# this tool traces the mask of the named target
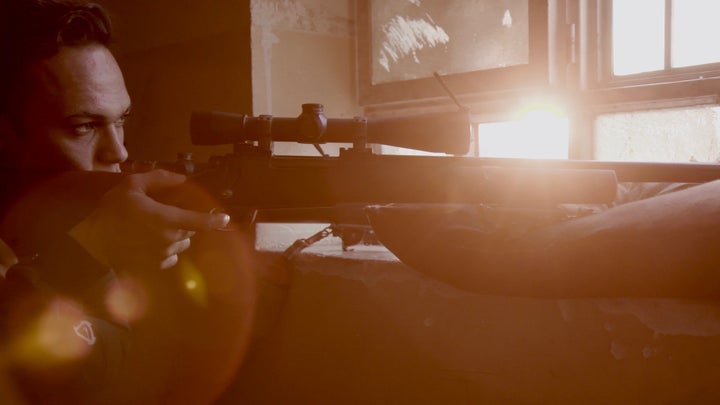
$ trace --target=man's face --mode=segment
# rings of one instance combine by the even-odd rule
[[[128,158],[124,143],[123,123],[130,111],[130,101],[120,69],[110,51],[103,46],[94,44],[72,47],[63,47],[56,55],[35,64],[30,72],[31,86],[23,97],[24,103],[19,121],[17,143],[17,164],[24,167],[58,170],[72,170],[119,171],[119,164]]]

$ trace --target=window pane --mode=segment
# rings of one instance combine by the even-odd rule
[[[720,38],[720,24],[718,20],[720,13],[720,2],[705,0],[677,0],[673,2],[672,15],[672,67],[682,67],[720,62],[720,47],[717,43],[717,39]]]
[[[633,161],[686,162],[717,162],[720,157],[720,106],[700,106],[688,108],[655,110],[636,112],[607,114],[599,116],[596,121],[596,143],[595,158],[601,160]]]
[[[661,70],[664,69],[664,36],[665,0],[620,0],[612,2],[612,23],[613,71],[615,75],[624,75]]]

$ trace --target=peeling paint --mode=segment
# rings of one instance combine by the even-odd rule
[[[616,300],[597,300],[598,309],[608,314],[619,315],[631,315],[636,317],[641,323],[655,332],[655,336],[662,335],[682,335],[704,337],[720,335],[720,305],[714,302],[672,299],[620,299]]]
[[[251,4],[252,24],[290,31],[295,31],[335,36],[354,37],[354,21],[349,18],[336,15],[322,5],[313,4],[309,1],[293,0],[252,0]]]
[[[608,332],[613,332],[616,328],[614,324],[610,322],[605,322],[603,325],[604,329]]]
[[[504,13],[502,21],[502,26],[507,28],[511,28],[513,23],[512,17],[509,9],[506,9]]]
[[[381,27],[385,37],[379,51],[378,61],[385,70],[390,72],[390,62],[397,62],[401,59],[409,56],[413,58],[419,65],[420,61],[417,56],[417,52],[427,47],[432,48],[442,44],[447,44],[451,39],[443,28],[435,24],[430,16],[427,13],[424,19],[414,19],[397,15],[388,22]]]
[[[616,360],[621,360],[625,359],[627,352],[627,350],[625,346],[621,343],[614,339],[611,343],[611,349],[610,351],[613,356]]]
[[[596,316],[592,315],[590,308],[594,308],[607,315],[629,315],[634,317],[643,325],[652,330],[655,339],[665,336],[681,335],[703,337],[720,336],[720,304],[711,300],[668,299],[621,298],[613,299],[595,298],[597,299],[565,299],[557,300],[558,310],[563,321],[570,322],[582,318],[590,319]],[[617,329],[616,325],[612,322],[605,320],[602,328],[611,333]]]
[[[567,300],[558,300],[557,303],[559,311],[563,320],[563,321],[568,322],[573,320],[572,312],[570,306],[570,305]]]

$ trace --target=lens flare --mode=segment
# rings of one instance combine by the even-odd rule
[[[201,306],[206,306],[208,298],[207,295],[208,293],[205,279],[203,275],[191,260],[183,257],[179,262],[178,265],[182,282],[185,288],[185,292],[190,296],[195,303]]]
[[[60,365],[81,359],[89,354],[94,344],[92,325],[85,317],[79,304],[67,298],[56,298],[50,302],[18,337],[13,346],[13,354],[17,362],[31,368],[46,368]]]
[[[105,303],[109,314],[113,317],[115,321],[123,323],[131,323],[137,321],[145,316],[148,305],[148,297],[145,289],[136,279],[128,278],[119,279],[109,290],[106,296]]]

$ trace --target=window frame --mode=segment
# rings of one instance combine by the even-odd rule
[[[586,9],[587,16],[580,16],[588,27],[584,32],[588,35],[593,32],[597,32],[597,41],[591,37],[584,40],[585,48],[579,51],[585,55],[587,63],[583,68],[585,80],[580,86],[585,90],[598,92],[596,103],[605,104],[619,103],[623,100],[634,102],[693,98],[716,94],[720,91],[720,62],[693,66],[672,68],[670,58],[672,45],[670,38],[672,0],[665,0],[665,64],[662,70],[624,75],[614,75],[613,70],[612,25],[612,0],[590,0]]]

